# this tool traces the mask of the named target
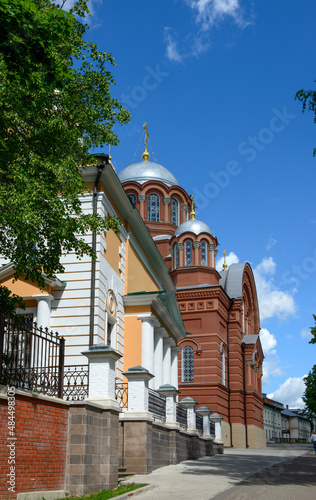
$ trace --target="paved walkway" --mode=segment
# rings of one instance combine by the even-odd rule
[[[139,483],[149,483],[154,488],[137,496],[141,500],[246,500],[255,498],[259,500],[285,499],[290,500],[316,500],[316,457],[310,446],[301,448],[293,447],[286,449],[268,449],[257,450],[225,449],[224,455],[203,458],[197,461],[187,461],[180,464],[160,468],[148,475],[139,475],[133,476],[133,481]]]

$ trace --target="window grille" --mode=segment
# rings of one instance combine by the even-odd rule
[[[178,268],[179,266],[179,250],[177,245],[175,245],[174,250],[174,268]]]
[[[160,199],[158,195],[154,193],[153,193],[148,196],[148,220],[154,222],[158,222],[160,219]]]
[[[182,351],[182,382],[187,382],[185,383],[193,382],[194,380],[194,351],[192,347],[190,346],[185,346]]]
[[[207,266],[207,245],[206,241],[202,241],[201,244],[201,265],[203,266]]]
[[[133,206],[136,207],[136,195],[133,193],[128,193],[128,196]]]
[[[185,264],[188,266],[192,265],[192,242],[191,240],[187,240],[185,243]]]
[[[171,201],[171,224],[173,224],[177,226],[179,225],[179,203],[177,199],[176,198],[172,198]]]

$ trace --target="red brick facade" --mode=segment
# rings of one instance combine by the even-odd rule
[[[165,183],[161,176],[164,171],[161,166],[150,162],[149,168],[143,161],[144,181],[141,173],[137,179],[123,181],[123,186],[127,194],[133,193],[136,197],[136,205],[169,269],[171,277],[177,289],[176,295],[185,328],[190,334],[178,344],[182,350],[179,354],[179,399],[189,396],[194,398],[200,406],[206,406],[224,418],[223,435],[225,445],[260,447],[265,445],[263,429],[263,407],[261,385],[263,354],[259,337],[259,315],[255,281],[249,264],[233,264],[229,269],[218,272],[216,269],[217,239],[205,223],[195,220],[193,199],[178,185],[169,186],[173,176],[167,175]],[[194,378],[188,382],[183,379],[182,351],[187,345],[193,349]],[[159,220],[149,220],[148,197],[152,192],[159,196]],[[178,225],[171,224],[172,211],[171,202],[175,197],[178,204]],[[187,240],[191,246],[188,265],[186,250]],[[153,180],[148,180],[147,167]],[[157,175],[155,179],[155,165],[157,165]],[[138,163],[138,173],[142,171]],[[127,178],[125,168],[123,177]],[[133,164],[129,167],[133,173]]]
[[[15,499],[17,494],[21,492],[36,491],[64,490],[66,467],[67,437],[68,427],[68,406],[62,403],[52,401],[25,395],[15,394],[15,428],[14,437],[16,437],[14,449],[15,463],[11,459],[11,466],[8,462],[10,451],[7,443],[13,442],[9,435],[8,424],[8,404],[6,396],[2,396],[0,400],[0,437],[2,445],[0,459],[0,499]],[[11,467],[15,467],[15,493],[9,490],[8,476]]]

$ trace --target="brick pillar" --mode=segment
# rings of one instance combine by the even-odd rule
[[[67,456],[67,467],[66,488],[72,495],[84,495],[100,491],[109,488],[114,488],[118,485],[119,446],[119,415],[120,409],[119,404],[115,399],[115,363],[121,356],[111,347],[102,344],[92,346],[86,351],[82,353],[89,359],[89,399],[72,403],[69,412],[69,426]]]
[[[109,346],[102,344],[97,344],[89,348],[89,350],[82,352],[89,360],[89,396],[88,400],[97,403],[108,406],[111,404],[113,408],[119,410],[119,405],[115,399],[115,362],[122,357],[122,356]]]
[[[69,425],[67,451],[66,484],[66,490],[73,495],[85,495],[98,492],[104,489],[111,489],[117,487],[118,483],[119,449],[119,411],[112,408],[108,409],[103,406],[85,400],[83,401],[71,403],[69,410]]]
[[[196,410],[196,414],[202,415],[203,419],[203,438],[207,440],[206,443],[206,453],[209,457],[210,456],[214,455],[213,444],[213,438],[210,433],[210,417],[211,411],[208,407],[204,406],[202,406]]]
[[[149,371],[139,365],[128,369],[128,371],[123,373],[128,380],[128,411],[124,412],[120,415],[121,426],[122,456],[121,460],[128,473],[134,474],[137,473],[148,473],[152,471],[152,426],[153,416],[148,410],[148,385],[153,376]]]
[[[179,393],[179,392],[174,386],[167,384],[164,385],[160,387],[159,386],[158,392],[165,396],[166,398],[166,424],[168,424],[177,425],[176,418],[176,398]]]
[[[203,418],[203,437],[210,437],[210,418],[211,410],[205,406],[201,407],[196,410],[196,414],[198,414],[202,416]]]
[[[186,397],[180,401],[181,406],[184,406],[187,410],[187,425],[188,431],[197,431],[196,426],[196,419],[195,408],[198,404],[194,399],[190,397]]]
[[[140,366],[136,366],[128,369],[128,371],[122,374],[128,379],[128,412],[142,412],[140,413],[148,412],[148,385],[149,381],[154,377],[149,371],[144,368]]]
[[[210,420],[215,423],[215,438],[213,442],[214,446],[217,447],[217,453],[222,454],[224,453],[224,444],[222,439],[221,430],[221,423],[223,419],[220,415],[216,414],[212,414],[210,417]]]

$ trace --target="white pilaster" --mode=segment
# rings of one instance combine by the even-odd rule
[[[172,339],[170,339],[170,337],[165,336],[163,339],[163,385],[167,384],[171,385],[171,347]]]
[[[178,351],[181,349],[175,345],[174,344],[171,348],[171,385],[178,389]]]
[[[163,335],[164,329],[160,327],[161,328],[155,328],[154,333],[154,370],[153,372],[155,376],[154,383],[154,389],[157,390],[163,383]]]
[[[152,316],[145,317],[141,317],[142,323],[142,367],[148,370],[152,375],[154,372],[154,326],[155,318]],[[153,381],[152,378],[149,382],[149,387],[153,388]]]

